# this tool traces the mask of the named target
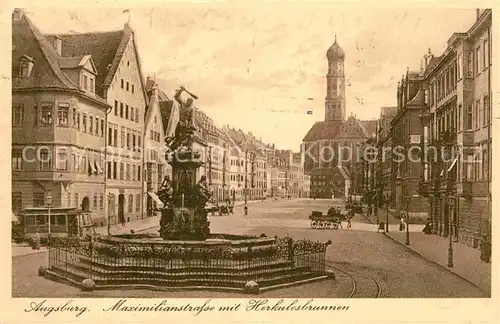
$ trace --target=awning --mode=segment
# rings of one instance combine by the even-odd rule
[[[98,171],[98,173],[101,173],[102,175],[103,171],[101,167],[100,167],[97,161],[94,161],[95,166]]]
[[[88,161],[89,167],[92,171],[93,173],[97,173],[97,171],[94,165],[91,161],[90,158]]]
[[[164,205],[157,195],[153,192],[152,191],[148,191],[148,195],[156,202],[159,208],[163,208],[164,206]]]
[[[458,159],[458,157],[456,157],[453,161],[451,165],[449,167],[447,171],[450,172],[456,164]]]

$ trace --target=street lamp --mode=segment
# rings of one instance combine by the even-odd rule
[[[389,232],[389,194],[387,194],[385,198],[386,206],[386,233]]]
[[[46,198],[46,204],[48,211],[48,233],[49,241],[50,243],[51,229],[51,207],[53,200],[53,198],[50,191],[47,195]]]

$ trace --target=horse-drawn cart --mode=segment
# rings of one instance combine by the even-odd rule
[[[341,219],[340,214],[325,214],[325,215],[318,211],[313,211],[309,218],[311,220],[310,224],[311,228],[316,229],[338,229]]]

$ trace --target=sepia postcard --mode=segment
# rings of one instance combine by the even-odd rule
[[[492,140],[495,130],[498,77],[495,60],[498,55],[498,21],[493,3],[409,2],[283,2],[162,1],[158,2],[0,1],[0,86],[2,105],[12,118],[1,120],[3,187],[0,202],[4,217],[2,250],[5,256],[1,323],[121,322],[126,323],[180,321],[207,323],[233,322],[410,323],[494,323],[500,316],[497,305],[498,270],[494,247],[497,209],[494,202],[496,145]]]

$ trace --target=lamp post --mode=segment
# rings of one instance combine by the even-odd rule
[[[386,233],[389,232],[389,223],[388,225],[389,221],[389,195],[387,194],[385,198],[386,206]]]
[[[47,196],[46,197],[46,205],[48,209],[48,236],[49,240],[48,240],[50,243],[51,229],[51,207],[53,199],[51,192],[48,192]]]
[[[410,197],[407,196],[406,199],[406,238],[405,245],[410,245],[409,227],[410,222],[409,211]]]
[[[453,261],[453,253],[452,228],[451,205],[449,200],[448,204],[448,208],[449,228],[449,238],[448,257],[448,262],[447,266],[450,268],[452,268],[454,266]],[[450,200],[451,200],[449,196],[448,198]]]

